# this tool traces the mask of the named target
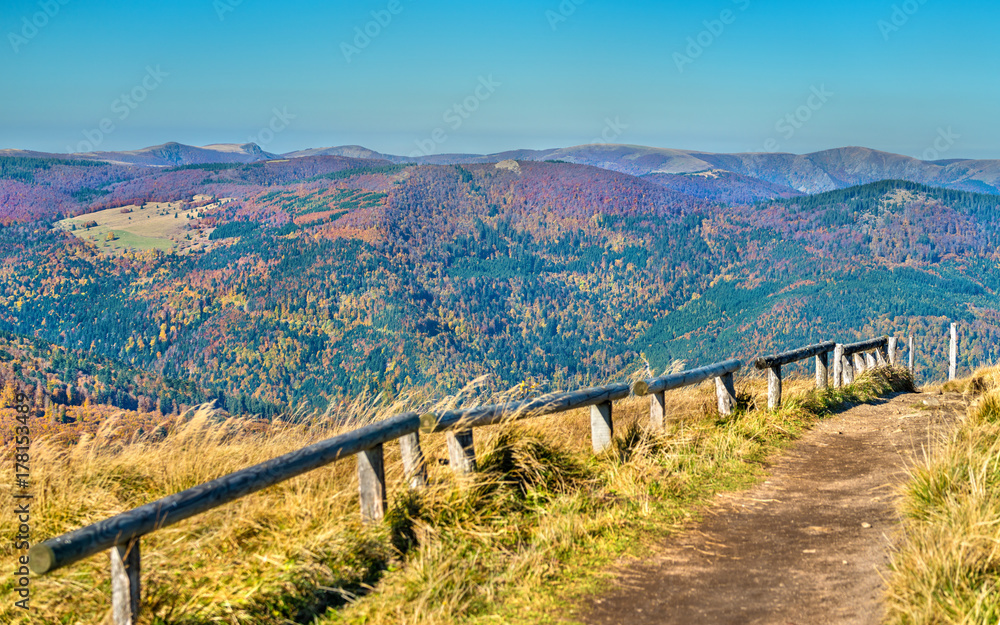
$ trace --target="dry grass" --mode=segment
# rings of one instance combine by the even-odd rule
[[[903,502],[905,540],[893,558],[888,598],[888,623],[915,625],[975,624],[1000,622],[1000,366],[977,371],[971,378],[946,384],[944,390],[980,395],[950,438],[915,468]]]
[[[638,552],[644,542],[689,523],[715,492],[748,486],[761,474],[766,457],[837,405],[869,399],[909,383],[895,373],[880,370],[847,389],[816,394],[806,379],[786,383],[787,405],[779,411],[757,410],[767,389],[760,378],[738,384],[741,408],[733,418],[721,421],[715,413],[714,386],[708,384],[667,394],[673,421],[663,435],[645,431],[648,403],[635,399],[615,403],[615,449],[595,458],[589,451],[589,412],[579,411],[476,430],[478,473],[460,480],[438,461],[447,458],[443,435],[427,436],[422,442],[429,465],[430,487],[418,493],[406,490],[397,445],[385,446],[391,510],[386,524],[365,528],[359,522],[354,461],[338,462],[143,538],[144,623],[312,623],[367,623],[542,622],[565,609],[568,600],[600,582],[600,567],[621,554]],[[414,396],[386,409],[361,400],[343,415],[300,426],[279,426],[247,434],[235,420],[205,409],[186,416],[164,437],[121,440],[113,421],[71,446],[40,439],[32,445],[33,536],[36,540],[56,535],[408,408],[418,401]],[[111,601],[107,558],[102,554],[33,581],[30,617],[12,608],[13,579],[6,575],[0,588],[0,621],[16,623],[96,623],[105,618]],[[0,515],[0,533],[14,535],[13,514]],[[6,480],[0,488],[4,509],[11,510],[11,487]],[[8,541],[0,549],[5,562],[14,556]]]

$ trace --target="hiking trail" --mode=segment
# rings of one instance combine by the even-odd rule
[[[890,551],[899,537],[897,505],[900,488],[908,479],[907,470],[937,443],[968,406],[961,394],[901,393],[851,408],[819,423],[773,460],[765,481],[745,492],[720,494],[699,523],[653,547],[649,558],[618,563],[605,593],[586,601],[575,618],[592,625],[626,624],[857,625],[878,624],[883,614],[882,597]]]

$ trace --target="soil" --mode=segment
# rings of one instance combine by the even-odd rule
[[[896,504],[909,467],[946,434],[950,424],[968,408],[959,394],[898,394],[873,403],[856,406],[820,423],[772,463],[767,480],[747,492],[720,494],[698,525],[667,540],[646,559],[622,563],[612,576],[606,593],[583,605],[578,618],[588,624],[778,624],[783,625],[878,624],[883,615],[882,597],[890,552],[898,538],[899,516]]]

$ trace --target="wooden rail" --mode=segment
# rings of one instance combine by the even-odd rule
[[[612,402],[631,396],[650,396],[650,423],[655,431],[665,428],[665,391],[715,379],[719,413],[731,416],[736,404],[733,374],[742,367],[740,360],[730,360],[695,369],[628,384],[622,383],[558,393],[517,402],[421,414],[413,412],[398,415],[216,479],[32,546],[29,552],[29,567],[37,574],[48,573],[105,550],[110,550],[112,585],[112,620],[115,625],[134,624],[140,605],[140,539],[144,535],[351,455],[356,456],[362,521],[369,523],[382,521],[386,511],[386,492],[383,444],[399,439],[405,476],[410,488],[420,488],[426,484],[426,469],[420,445],[420,433],[446,433],[451,467],[460,474],[475,471],[473,428],[513,420],[553,414],[590,406],[592,449],[597,454],[611,447],[614,432]],[[780,401],[780,365],[817,356],[817,387],[826,387],[826,356],[832,348],[849,368],[847,357],[886,345],[886,338],[847,345],[823,343],[755,360],[757,368],[768,368],[778,380],[776,406]],[[769,406],[773,395],[769,387]]]
[[[783,365],[803,360],[815,356],[816,360],[816,388],[821,389],[828,387],[828,353],[835,350],[836,344],[832,341],[811,345],[798,349],[759,358],[754,362],[756,369],[768,371],[768,408],[772,410],[780,407],[782,392],[782,382],[781,369]]]
[[[418,430],[420,423],[418,413],[406,413],[332,438],[191,488],[33,546],[29,552],[31,570],[37,573],[47,573],[114,546],[126,544],[146,534],[333,462],[344,457],[379,448],[383,443]]]
[[[889,337],[884,336],[878,338],[847,344],[837,344],[834,353],[834,385],[837,388],[851,383],[863,372],[880,364],[896,364],[897,354],[895,339],[890,342]],[[911,346],[910,352],[911,362],[913,352]]]
[[[696,369],[633,383],[631,390],[635,396],[650,396],[650,425],[654,431],[664,431],[666,418],[665,411],[665,391],[699,383],[708,379],[715,378],[719,414],[726,416],[731,415],[736,405],[736,398],[733,375],[742,365],[739,360],[731,360]]]
[[[844,356],[886,348],[888,344],[888,337],[885,336],[849,344],[843,344]]]
[[[631,393],[629,384],[622,383],[607,386],[588,388],[575,391],[552,394],[525,401],[454,410],[438,413],[431,412],[420,416],[421,431],[425,433],[447,431],[449,435],[448,444],[452,463],[461,472],[474,471],[474,462],[468,462],[473,449],[472,428],[493,424],[503,421],[541,416],[586,407],[592,407],[592,437],[595,454],[601,452],[610,444],[612,431],[611,402],[628,397]],[[599,411],[599,420],[594,420],[594,410]]]

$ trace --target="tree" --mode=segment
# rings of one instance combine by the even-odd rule
[[[0,408],[11,408],[16,407],[17,403],[16,401],[17,389],[13,382],[7,381],[4,385],[2,392],[0,392]]]

